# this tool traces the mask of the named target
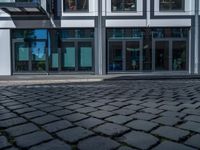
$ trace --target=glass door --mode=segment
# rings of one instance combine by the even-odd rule
[[[88,41],[84,42],[78,42],[78,71],[92,71],[93,65],[93,49],[92,42],[87,42]]]
[[[173,41],[172,44],[172,69],[175,71],[187,70],[187,42],[185,41]]]
[[[61,71],[75,71],[76,69],[76,47],[75,42],[65,42],[63,45],[61,52]]]
[[[77,71],[75,72],[82,71],[93,71],[93,42],[91,41],[86,40],[84,41],[75,40],[73,41],[64,41],[63,44],[61,52],[61,71]]]
[[[13,66],[14,72],[26,72],[30,71],[30,56],[29,43],[25,42],[15,42],[13,47],[14,47],[13,53],[14,63],[13,61],[14,65]]]
[[[108,57],[109,55],[108,60],[109,58],[108,63],[109,61],[108,66],[109,71],[122,71],[123,69],[123,61],[124,63],[123,56],[123,42],[121,41],[111,41],[109,42],[108,51]]]
[[[141,45],[140,41],[130,41],[126,42],[126,70],[129,71],[139,71],[141,68]]]
[[[34,42],[30,42],[30,48],[32,59],[32,63],[31,67],[32,71],[37,72],[45,72],[47,68],[46,69],[47,63],[46,64],[47,56],[46,42],[42,41],[36,41]]]
[[[155,53],[155,70],[158,71],[165,71],[169,70],[169,47],[170,49],[169,45],[169,41],[155,41],[155,49],[154,47]]]
[[[17,42],[19,41],[14,41],[13,44],[13,72],[16,73],[41,72],[46,72],[47,70],[47,54],[46,41],[30,41],[32,42],[26,41],[28,42],[23,41]]]

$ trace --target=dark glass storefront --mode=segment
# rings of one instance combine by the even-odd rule
[[[13,73],[68,73],[94,73],[95,68],[94,51],[94,29],[85,29],[71,29],[49,30],[45,29],[29,30],[12,30],[12,67]],[[132,72],[161,71],[188,71],[189,46],[188,42],[189,34],[189,28],[115,28],[107,29],[107,52],[105,57],[107,58],[107,73],[118,72],[127,72],[134,73]]]
[[[13,73],[41,73],[78,72],[94,72],[94,33],[93,29],[74,29],[52,30],[39,29],[37,30],[12,30],[12,45],[13,67]]]
[[[108,54],[107,61],[107,72],[128,72],[151,71],[188,71],[188,57],[189,45],[188,47],[189,29],[187,28],[129,28],[125,29],[115,28],[107,29],[107,56]]]

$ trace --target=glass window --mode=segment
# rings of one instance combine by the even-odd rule
[[[118,11],[136,11],[137,7],[137,5],[136,0],[112,0],[111,9],[113,12]]]
[[[187,53],[186,55],[187,51],[187,45],[186,41],[173,41],[172,49],[173,53],[172,51],[173,58],[172,56],[173,60],[172,65],[173,65],[172,69],[176,71],[182,70],[186,70],[187,69],[186,66],[187,66],[186,61],[187,61],[186,57]]]
[[[47,39],[47,30],[39,29],[35,30],[14,30],[12,33],[12,38],[15,39],[30,39],[34,40],[41,39]]]
[[[153,32],[153,38],[186,38],[190,35],[187,34],[189,33],[188,30],[190,29],[186,28],[154,28],[152,32]]]
[[[68,12],[81,11],[88,11],[89,9],[89,5],[88,0],[64,0],[63,3],[64,7],[62,8],[64,8],[64,12]]]
[[[92,29],[65,29],[67,30],[62,30],[61,33],[61,35],[63,39],[76,38],[94,38],[94,30]]]
[[[160,11],[183,11],[184,9],[184,4],[185,0],[160,0]]]

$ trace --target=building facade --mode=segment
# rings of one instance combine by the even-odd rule
[[[200,56],[199,37],[200,33],[199,26],[200,5],[199,0],[0,0],[0,75],[33,74],[95,74],[97,75],[119,73],[128,73],[132,74],[140,72],[144,73],[151,72],[178,72],[190,74],[200,74]]]

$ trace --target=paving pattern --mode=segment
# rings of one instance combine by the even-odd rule
[[[20,149],[24,150],[28,149],[33,150],[138,150],[196,150],[200,149],[200,80],[166,80],[158,81],[109,81],[86,83],[63,83],[32,85],[16,85],[0,86],[0,149],[7,150],[16,150]]]

